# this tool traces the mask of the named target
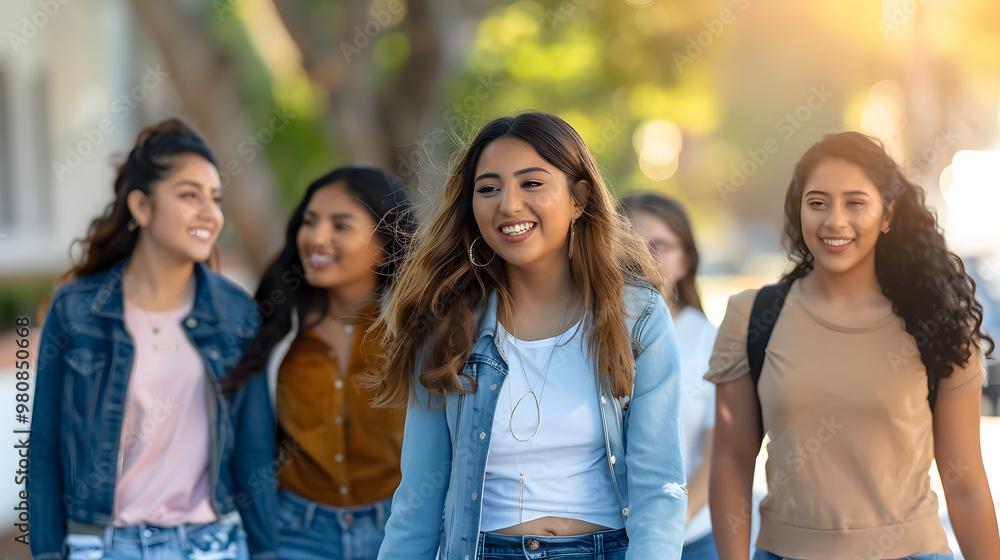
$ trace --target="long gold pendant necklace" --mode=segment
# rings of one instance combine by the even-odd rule
[[[524,476],[535,438],[540,428],[541,417],[540,408],[540,402],[544,392],[549,367],[555,351],[559,344],[559,338],[562,334],[564,324],[570,302],[567,301],[552,348],[543,368],[542,377],[542,385],[540,393],[536,394],[534,389],[539,384],[537,379],[534,387],[530,384],[520,351],[514,346],[528,389],[513,406],[510,414],[509,425],[510,432],[515,442],[529,443],[528,451],[523,468],[518,457],[516,443],[514,445],[515,463],[519,476],[518,524],[523,522],[523,502]],[[514,414],[520,405],[530,395],[536,407],[536,426],[531,436],[523,439],[518,437],[514,432],[513,423]],[[509,401],[514,403],[510,387],[511,383],[507,382]],[[515,331],[512,338],[519,341]],[[507,346],[511,347],[508,339]]]

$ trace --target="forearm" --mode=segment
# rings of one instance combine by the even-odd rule
[[[749,556],[750,550],[753,465],[748,469],[744,466],[745,462],[731,456],[722,455],[715,458],[711,467],[711,480],[709,498],[714,537],[721,560],[746,560]]]
[[[984,477],[982,486],[986,491],[965,491],[961,493],[946,494],[948,510],[951,523],[962,553],[966,560],[983,560],[1000,558],[1000,538],[993,501]]]

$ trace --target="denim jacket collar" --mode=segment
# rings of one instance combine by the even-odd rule
[[[118,262],[105,274],[90,309],[95,315],[124,321],[124,301],[122,288],[124,271],[129,261],[129,256]],[[212,282],[208,281],[209,270],[207,264],[199,262],[194,264],[194,273],[196,280],[196,291],[193,306],[189,315],[211,323],[217,323],[222,315],[219,309],[220,298]]]

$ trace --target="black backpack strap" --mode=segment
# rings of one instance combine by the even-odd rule
[[[765,433],[759,396],[756,390],[761,374],[765,358],[767,345],[792,283],[783,281],[779,283],[765,286],[760,289],[754,300],[749,319],[746,348],[751,378],[754,386],[760,424],[760,433],[762,440]]]

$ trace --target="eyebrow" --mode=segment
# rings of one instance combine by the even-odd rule
[[[516,176],[532,172],[541,172],[552,175],[549,171],[543,168],[539,167],[530,167],[513,172],[513,175]],[[488,178],[496,179],[500,179],[499,174],[495,173],[485,173],[478,176],[475,180],[477,182],[480,180]]]
[[[192,186],[199,189],[203,188],[203,185],[197,182],[190,180],[182,180],[174,185],[174,188],[185,186]],[[213,193],[217,193],[222,191],[222,186],[213,186],[211,189]]]
[[[353,214],[348,212],[341,212],[329,215],[333,219],[354,219],[358,218]],[[303,215],[316,216],[320,215],[318,213],[312,210],[306,209]]]
[[[869,193],[862,191],[850,191],[842,194],[845,196],[861,196],[870,197]],[[829,194],[823,191],[817,190],[814,189],[806,192],[803,196],[814,195],[819,195],[830,196]]]

